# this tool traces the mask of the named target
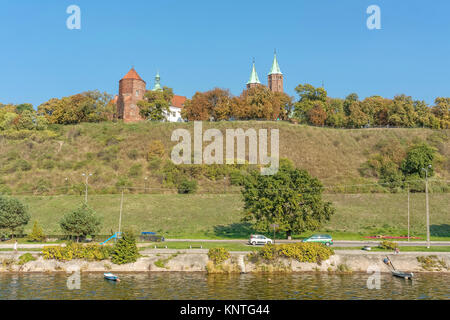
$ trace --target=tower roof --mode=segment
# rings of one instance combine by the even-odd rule
[[[256,70],[255,65],[255,61],[253,60],[252,72],[251,73],[249,81],[248,80],[247,84],[260,84],[260,83]]]
[[[282,73],[278,64],[277,57],[276,58],[276,53],[275,51],[274,56],[272,67],[270,72],[269,75],[274,74],[282,74]]]
[[[135,70],[134,68],[129,69],[131,70],[121,79],[134,79],[143,81],[141,77],[139,75]]]
[[[157,73],[155,77],[155,84],[152,90],[153,91],[161,91],[163,90],[160,83],[160,78],[159,71],[157,71]]]

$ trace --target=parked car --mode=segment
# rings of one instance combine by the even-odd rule
[[[162,236],[157,235],[155,232],[141,232],[140,240],[142,241],[153,242],[161,242],[165,241],[165,238]]]
[[[333,240],[331,236],[326,234],[315,234],[317,235],[313,235],[307,238],[302,240],[302,242],[312,242],[321,243],[327,246],[333,245]]]
[[[262,244],[271,244],[273,243],[272,239],[268,238],[263,235],[251,235],[249,240],[249,244],[253,245]]]

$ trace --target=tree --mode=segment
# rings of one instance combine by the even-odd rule
[[[0,195],[0,229],[9,229],[14,237],[15,231],[24,226],[30,221],[30,216],[28,212],[27,207],[23,204],[16,198],[6,197]]]
[[[129,263],[136,262],[139,256],[139,252],[136,243],[135,237],[132,232],[127,230],[123,232],[121,237],[114,246],[111,255],[111,261],[115,264],[124,264]]]
[[[33,225],[33,227],[32,231],[28,236],[28,240],[30,241],[37,242],[41,242],[45,240],[46,238],[45,234],[44,234],[42,229],[39,225],[37,221],[35,221]]]
[[[38,115],[46,117],[49,123],[56,124],[74,124],[84,122],[96,122],[105,121],[113,118],[113,109],[111,103],[111,95],[106,93],[101,93],[97,90],[93,91],[89,91],[60,99],[54,98],[38,106]]]
[[[423,178],[425,177],[425,172],[421,169],[427,167],[432,164],[435,156],[435,149],[430,146],[426,144],[420,144],[412,147],[407,153],[406,157],[403,161],[401,165],[401,169],[406,176],[411,175],[417,175]],[[434,172],[434,165],[428,171],[428,175],[432,176]]]
[[[171,101],[173,97],[173,89],[164,86],[162,91],[147,91],[144,95],[144,99],[138,102],[137,104],[140,109],[139,114],[144,118],[148,120],[156,121],[160,121],[166,119],[166,115],[170,112],[170,107]]]
[[[227,120],[230,118],[232,110],[232,98],[229,90],[219,88],[215,88],[205,92],[196,92],[192,99],[187,100],[182,111],[182,116],[190,121],[207,121],[211,120],[214,121]]]
[[[245,180],[242,192],[244,203],[245,216],[242,220],[253,223],[255,229],[260,232],[270,232],[272,224],[279,224],[279,231],[285,231],[288,239],[290,239],[292,234],[316,230],[321,227],[322,223],[329,220],[335,211],[330,202],[326,202],[322,200],[323,187],[319,180],[310,176],[305,170],[300,170],[294,167],[288,160],[281,159],[279,171],[275,175],[267,176],[260,175],[258,172],[254,172]]]
[[[60,226],[64,233],[71,236],[77,236],[77,243],[80,237],[84,237],[88,235],[94,235],[98,233],[100,229],[101,222],[99,218],[95,216],[95,211],[86,204],[82,204],[82,205],[73,211],[65,215],[60,222]]]

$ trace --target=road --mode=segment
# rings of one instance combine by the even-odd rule
[[[201,242],[228,243],[248,244],[248,240],[243,239],[223,240],[199,239],[166,239],[165,242],[190,242],[197,243]],[[336,240],[334,243],[333,247],[360,247],[368,245],[369,246],[377,246],[381,241],[370,241],[372,240],[364,241]],[[18,249],[37,249],[42,248],[45,246],[57,245],[59,244],[18,244]],[[398,241],[398,246],[426,246],[426,241]],[[450,241],[432,241],[430,246],[450,246]],[[0,249],[12,249],[14,244],[10,243],[8,244],[0,243]],[[301,240],[276,240],[276,243],[288,243],[301,242]],[[148,246],[150,243],[138,243],[138,247]]]

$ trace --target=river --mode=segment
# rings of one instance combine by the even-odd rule
[[[269,274],[211,275],[204,273],[183,273],[168,272],[160,273],[119,274],[121,281],[117,283],[104,280],[102,273],[83,273],[80,278],[80,288],[70,290],[67,286],[68,274],[18,274],[6,273],[0,274],[0,299],[45,299],[49,300],[60,299],[70,300],[77,299],[162,299],[167,300],[190,299],[259,299],[274,299],[279,300],[294,299],[298,300],[325,299],[336,300],[371,299],[441,299],[450,300],[450,274],[417,274],[413,281],[394,278],[389,274],[381,274],[381,288],[369,290],[367,286],[368,274],[361,273],[349,274],[305,273],[287,274]]]

